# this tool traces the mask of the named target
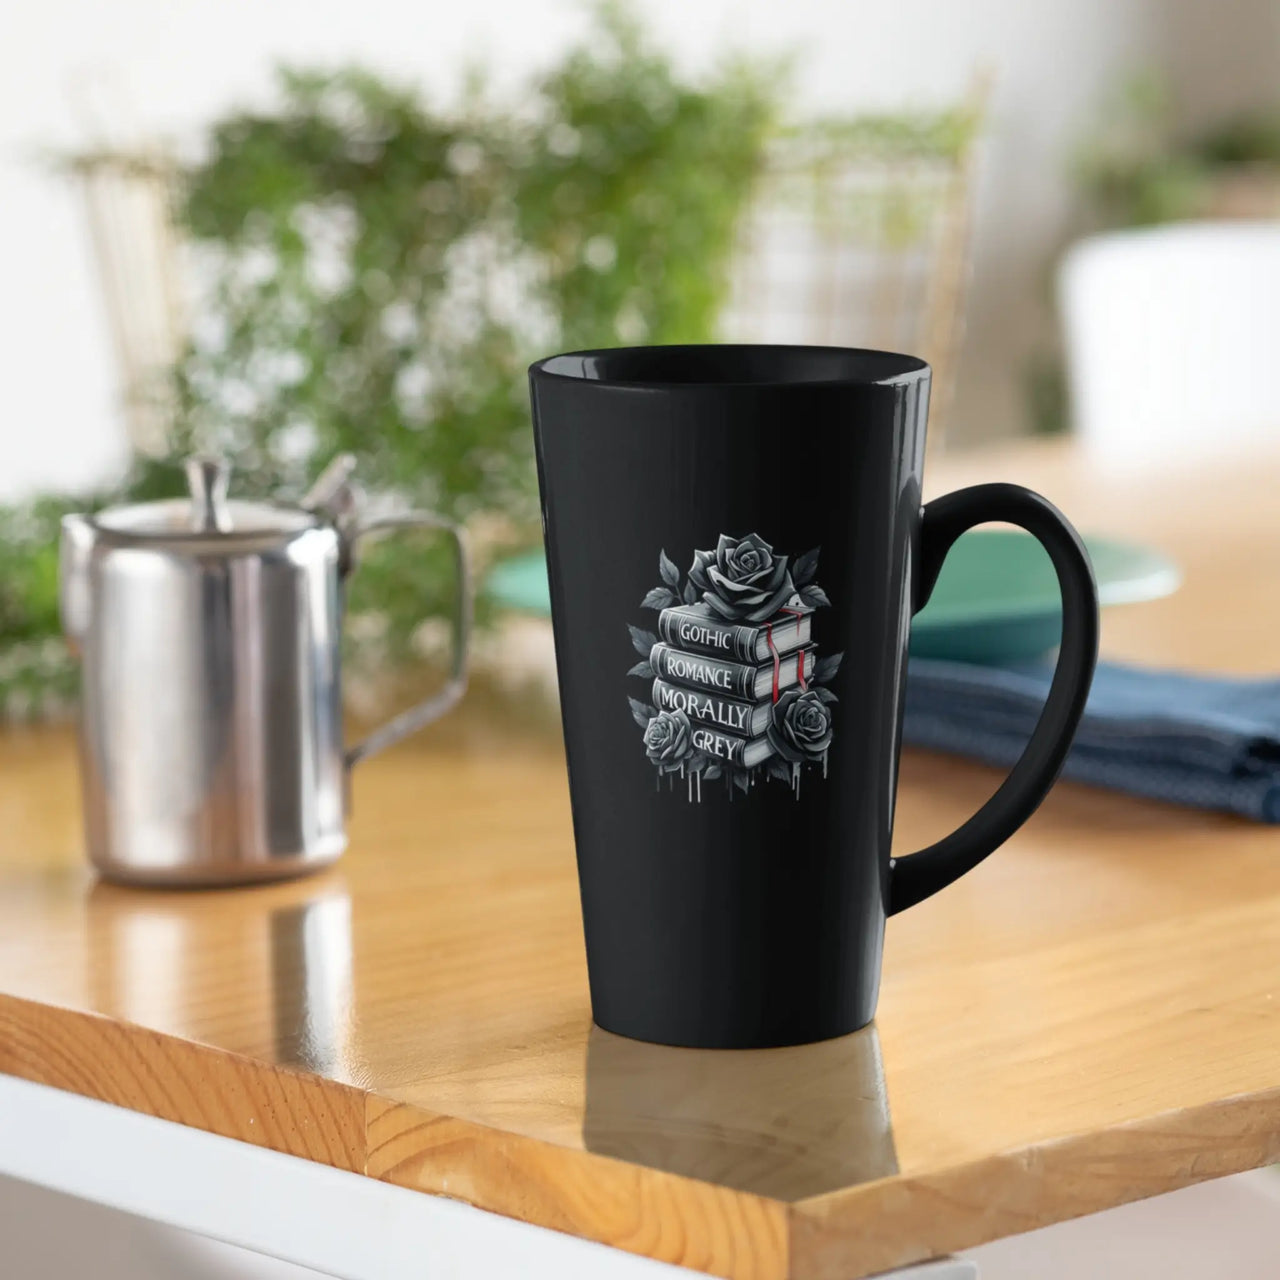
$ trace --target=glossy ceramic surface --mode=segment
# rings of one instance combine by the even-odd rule
[[[1061,632],[1061,608],[1050,558],[1033,538],[1019,531],[976,529],[960,538],[945,562],[929,602],[912,620],[910,653],[925,657],[988,663],[997,663],[1037,657],[1057,645]],[[1084,539],[1096,576],[1100,604],[1104,607],[1159,599],[1177,589],[1182,576],[1172,560],[1155,550],[1115,539],[1086,535]],[[539,549],[497,564],[488,577],[488,590],[506,608],[543,617],[551,613],[545,554]]]
[[[765,1047],[825,1039],[863,1027],[874,1014],[885,916],[935,892],[994,850],[1032,812],[1056,776],[1086,697],[1097,645],[1097,603],[1084,549],[1056,509],[1015,485],[977,487],[920,503],[930,371],[914,357],[836,348],[708,346],[622,349],[554,357],[533,366],[530,377],[559,681],[594,1012],[603,1028],[645,1040],[705,1048]],[[893,866],[889,864],[909,620],[928,598],[950,547],[966,528],[1003,519],[1033,531],[1051,554],[1067,606],[1060,666],[1042,722],[1007,784],[962,831]],[[787,672],[772,636],[797,616],[816,644]],[[693,606],[710,611],[683,625],[661,610]]]

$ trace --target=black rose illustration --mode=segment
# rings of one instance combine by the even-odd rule
[[[770,545],[754,533],[739,540],[721,534],[715,552],[696,550],[689,578],[709,607],[722,618],[732,621],[760,622],[772,616],[788,601],[795,591],[786,556],[775,556]]]
[[[644,732],[644,743],[648,759],[664,772],[670,772],[680,767],[693,753],[693,748],[690,722],[684,711],[664,711],[652,718]]]
[[[768,740],[779,756],[791,764],[821,759],[830,745],[833,735],[831,710],[813,689],[803,690],[793,687],[782,694],[772,708],[771,722],[767,731]]]

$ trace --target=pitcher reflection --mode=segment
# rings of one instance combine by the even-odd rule
[[[126,888],[100,882],[88,893],[87,906],[91,944],[89,983],[98,1007],[112,1015],[160,1031],[350,1081],[357,1072],[351,1042],[353,986],[351,900],[339,871],[313,879],[242,890],[233,889],[198,895]]]
[[[594,1152],[777,1199],[795,1200],[898,1172],[878,1037],[874,1025],[850,1035],[814,1044],[775,1049],[711,1050],[672,1048],[619,1037],[593,1026],[587,1042],[584,1145]]]

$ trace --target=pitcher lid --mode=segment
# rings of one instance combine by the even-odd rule
[[[307,508],[228,499],[231,466],[223,459],[198,455],[185,462],[190,497],[125,505],[102,510],[93,517],[95,525],[108,532],[160,542],[241,536],[290,535],[317,525],[317,516]]]

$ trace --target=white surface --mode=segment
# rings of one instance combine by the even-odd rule
[[[6,1280],[64,1280],[90,1274],[97,1280],[322,1280],[324,1273],[199,1236],[12,1179],[0,1178],[0,1249]],[[891,1272],[892,1280],[979,1280],[975,1263],[950,1258]],[[600,1280],[607,1280],[605,1267],[599,1271]],[[523,1269],[521,1277],[534,1273]]]
[[[1060,276],[1060,298],[1066,339],[1074,424],[1088,449],[1100,458],[1127,460],[1204,456],[1220,450],[1226,440],[1274,434],[1280,421],[1280,382],[1272,371],[1280,342],[1280,222],[1187,224],[1097,236],[1076,245],[1064,261]]]
[[[421,1194],[0,1074],[0,1173],[350,1280],[478,1280],[490,1277],[520,1277],[524,1280],[671,1280],[694,1273],[485,1212],[458,1202]],[[0,1255],[0,1275],[11,1278]]]
[[[0,1177],[0,1273],[8,1280],[78,1280],[79,1276],[100,1280],[318,1280],[324,1273],[179,1230],[14,1179]]]
[[[11,1],[0,12],[0,379],[4,392],[2,498],[37,484],[82,484],[101,474],[119,454],[114,375],[84,232],[69,188],[44,164],[48,152],[91,142],[89,103],[106,104],[106,118],[129,132],[185,133],[236,103],[261,97],[273,62],[320,65],[362,62],[422,84],[436,100],[448,98],[471,58],[483,55],[501,88],[550,61],[583,26],[586,6],[573,0],[475,0],[462,7],[405,0],[121,0],[99,5],[87,0]],[[1191,128],[1210,114],[1272,99],[1280,33],[1280,8],[1262,0],[970,0],[789,0],[635,0],[657,37],[689,63],[703,65],[731,48],[797,54],[796,107],[852,111],[925,105],[957,99],[980,64],[996,73],[990,137],[977,208],[975,278],[956,422],[973,434],[1004,434],[1022,425],[1026,357],[1045,340],[1051,319],[1043,298],[1043,273],[1065,234],[1073,197],[1069,159],[1082,134],[1096,132],[1099,102],[1134,66],[1168,71],[1176,86],[1179,124]]]
[[[956,1258],[946,1258],[920,1264],[891,1272],[881,1274],[894,1280],[979,1280],[979,1273],[976,1264],[972,1261]]]
[[[1274,1280],[1280,1273],[1280,1171],[1263,1169],[1179,1190],[1169,1194],[985,1245],[962,1256],[977,1262],[980,1280]]]

